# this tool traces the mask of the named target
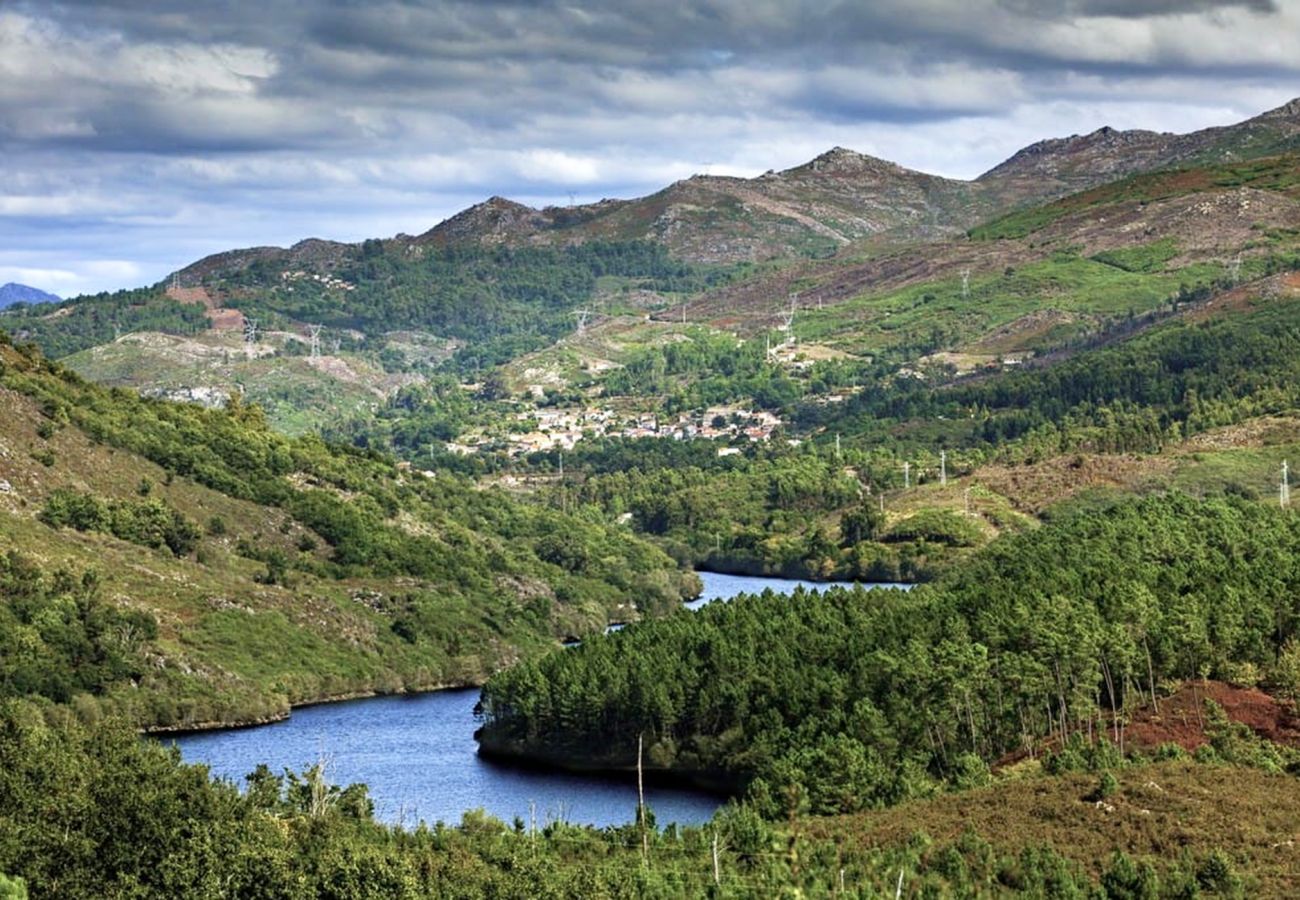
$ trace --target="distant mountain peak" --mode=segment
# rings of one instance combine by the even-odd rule
[[[17,303],[31,303],[60,302],[61,298],[55,295],[24,284],[12,282],[0,286],[0,308]]]
[[[857,174],[865,172],[873,172],[895,174],[911,171],[899,164],[840,146],[835,146],[807,163],[787,171],[794,172],[810,171],[819,173],[838,174]]]
[[[535,231],[547,224],[544,216],[534,208],[495,194],[486,200],[472,206],[443,221],[421,236],[421,239],[443,239],[456,240],[467,237],[491,241]]]

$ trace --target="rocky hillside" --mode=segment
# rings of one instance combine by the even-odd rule
[[[1249,162],[1200,166],[1128,178],[996,219],[958,238],[803,263],[760,274],[696,296],[686,307],[689,319],[745,334],[777,328],[797,293],[796,332],[802,340],[822,342],[857,353],[877,354],[899,347],[971,352],[991,361],[997,354],[1043,351],[1079,335],[1104,330],[1109,322],[1151,311],[1182,289],[1219,281],[1244,282],[1287,267],[1300,247],[1300,154],[1290,153]]]
[[[1041,141],[1023,149],[975,181],[1000,191],[1047,194],[1074,191],[1124,176],[1190,164],[1226,163],[1277,154],[1300,146],[1300,97],[1282,106],[1235,125],[1211,128],[1185,134],[1159,133],[1142,130],[1119,131],[1105,126],[1091,133]]]
[[[492,245],[563,245],[595,240],[650,240],[664,245],[680,260],[713,263],[831,255],[846,245],[869,239],[929,239],[956,234],[990,217],[1130,175],[1182,165],[1240,161],[1283,152],[1300,144],[1300,98],[1241,123],[1178,135],[1104,127],[1090,134],[1045,140],[1025,148],[973,181],[946,179],[838,147],[802,165],[749,179],[702,175],[679,181],[648,197],[564,207],[534,208],[497,196],[465,210],[416,237],[397,235],[392,242],[407,247],[477,243]],[[282,268],[331,269],[353,248],[329,241],[307,240],[287,250],[264,247],[219,254],[183,269],[180,277],[196,283],[261,264]]]
[[[699,175],[676,183],[649,197],[626,201],[606,200],[591,205],[536,210],[498,197],[456,215],[416,240],[441,244],[472,240],[494,243],[528,242],[544,243],[592,240],[651,240],[665,244],[676,257],[699,262],[753,261],[783,256],[828,256],[849,243],[883,235],[931,237],[949,233],[991,211],[980,190],[969,184],[907,169],[896,164],[837,147],[801,166],[778,172],[773,170],[753,179]]]
[[[1029,146],[972,182],[944,179],[838,147],[803,165],[751,179],[695,175],[646,198],[538,210],[498,197],[458,214],[415,240],[421,242],[551,243],[601,239],[647,239],[663,243],[679,258],[704,262],[754,261],[776,257],[831,255],[842,246],[867,239],[931,239],[957,233],[993,215],[1131,175],[1180,165],[1230,162],[1279,153],[1300,144],[1300,99],[1244,122],[1181,135],[1102,128],[1089,135],[1047,140]]]

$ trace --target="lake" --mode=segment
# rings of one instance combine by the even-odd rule
[[[528,822],[531,804],[539,827],[554,819],[597,826],[619,825],[634,821],[637,801],[635,776],[601,777],[519,768],[480,759],[474,737],[477,688],[356,700],[295,709],[288,720],[263,726],[172,737],[187,762],[207,764],[214,774],[239,782],[261,762],[279,774],[286,768],[299,772],[322,760],[332,784],[367,783],[379,820],[414,827],[419,821],[459,823],[463,811],[480,808],[509,823],[516,816]],[[659,823],[699,824],[708,820],[723,800],[715,795],[695,790],[647,784],[645,796]],[[800,585],[818,591],[831,585],[788,580],[700,573],[705,588],[698,599],[687,605],[694,609],[709,602],[769,589],[788,594]]]

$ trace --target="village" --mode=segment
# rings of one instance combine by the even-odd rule
[[[504,439],[488,433],[464,436],[460,441],[447,444],[449,450],[463,455],[504,449],[512,457],[554,450],[571,450],[580,440],[604,437],[674,439],[717,439],[731,441],[768,441],[784,424],[780,417],[770,412],[731,405],[719,405],[670,418],[655,412],[620,412],[606,408],[591,407],[529,410],[515,414],[515,429]],[[737,447],[721,447],[717,452],[721,456],[740,452]]]

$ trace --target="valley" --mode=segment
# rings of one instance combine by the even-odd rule
[[[59,300],[19,300],[0,314],[0,898],[13,872],[42,896],[561,896],[844,896],[975,896],[1283,896],[1295,877],[1300,661],[1300,529],[1288,496],[1300,431],[1300,100],[1231,126],[1184,134],[1104,130],[1032,144],[972,181],[936,177],[836,146],[804,164],[752,178],[699,174],[641,198],[538,208],[495,196],[417,235],[230,250],[188,264],[155,285]],[[230,735],[192,732],[280,722],[282,730],[239,732],[261,753],[299,724],[296,707],[380,695],[373,723],[360,703],[318,716],[381,758],[382,786],[330,784],[324,758],[191,766]],[[601,799],[597,817],[535,816],[523,794],[552,779]],[[436,765],[459,806],[395,816],[418,768]],[[630,772],[718,793],[642,803]],[[729,576],[753,579],[753,590],[691,612],[681,608]],[[420,702],[450,717],[416,726],[404,718]],[[774,579],[857,583],[813,592]],[[138,734],[184,735],[180,754]],[[474,689],[404,704],[395,695]],[[460,793],[458,772],[489,787]]]

